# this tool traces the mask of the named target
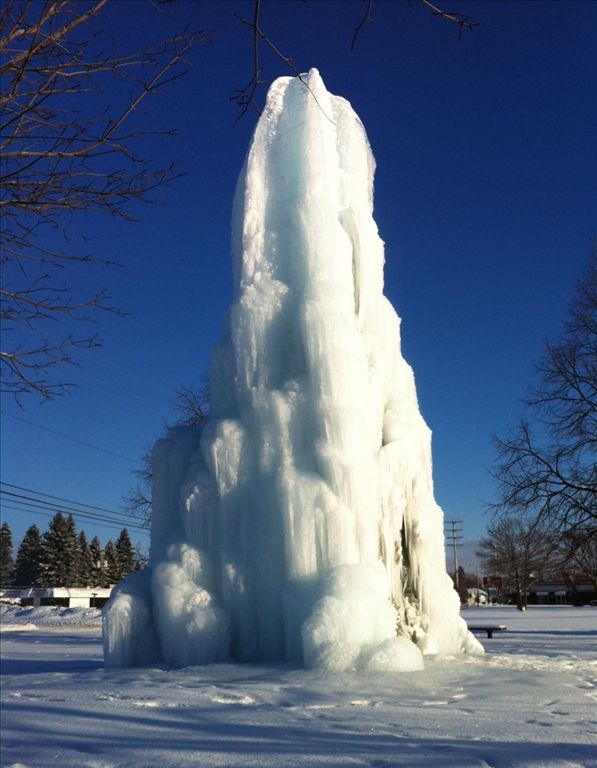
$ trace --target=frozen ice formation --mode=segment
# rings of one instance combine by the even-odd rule
[[[128,577],[115,589],[104,616],[105,663],[110,667],[163,664],[176,667],[222,661],[290,660],[329,670],[359,669],[405,671],[422,668],[424,654],[482,653],[459,614],[459,600],[445,567],[442,511],[433,500],[430,433],[419,412],[412,370],[400,355],[400,321],[383,292],[384,249],[372,215],[374,161],[364,128],[348,102],[328,93],[316,69],[306,75],[273,82],[236,189],[232,231],[235,291],[228,331],[213,353],[210,375],[210,415],[199,429],[177,427],[155,445],[153,456],[153,507],[150,560],[147,570]]]

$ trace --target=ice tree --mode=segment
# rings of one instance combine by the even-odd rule
[[[105,664],[125,667],[161,663],[176,667],[233,659],[243,661],[286,659],[329,670],[362,669],[403,671],[422,668],[424,655],[483,652],[459,615],[459,600],[445,567],[442,512],[433,499],[430,432],[419,412],[412,370],[400,355],[400,320],[383,293],[384,248],[372,215],[374,160],[361,122],[347,101],[328,93],[316,69],[300,78],[280,78],[272,84],[236,189],[232,229],[235,293],[226,334],[213,353],[210,375],[211,414],[199,427],[175,427],[153,450],[153,509],[149,566],[118,585],[104,617]]]

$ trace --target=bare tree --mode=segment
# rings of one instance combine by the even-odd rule
[[[144,527],[149,527],[151,519],[152,505],[151,489],[152,485],[152,448],[148,447],[144,452],[139,461],[140,467],[131,471],[136,479],[135,483],[132,487],[127,495],[122,498],[122,505],[125,511],[141,519]]]
[[[532,580],[547,564],[555,548],[554,540],[538,520],[527,520],[522,517],[511,515],[498,520],[488,527],[487,534],[479,543],[479,548],[476,553],[481,559],[487,572],[506,579],[510,589],[515,593],[518,610],[527,610],[527,593]]]
[[[204,376],[200,385],[186,385],[176,391],[173,400],[173,404],[178,416],[173,426],[197,427],[205,420],[209,407],[209,388],[207,376]],[[131,514],[141,518],[148,527],[150,523],[152,508],[152,480],[153,476],[152,457],[152,447],[148,447],[140,459],[140,467],[132,471],[138,481],[123,500],[125,510]],[[168,431],[169,425],[164,426],[164,432]]]
[[[208,377],[204,376],[200,385],[187,385],[183,386],[176,391],[174,396],[173,403],[175,409],[178,415],[176,425],[197,426],[202,423],[206,416],[209,405],[209,386]]]
[[[541,382],[531,392],[526,402],[526,411],[516,430],[506,439],[496,438],[498,461],[494,474],[498,482],[498,501],[492,506],[497,514],[533,516],[559,535],[573,536],[575,541],[597,538],[597,250],[593,250],[587,271],[578,284],[562,339],[558,344],[547,344],[546,354],[538,367]]]
[[[575,582],[587,580],[591,582],[593,588],[597,593],[597,536],[588,536],[583,532],[571,532],[570,534],[563,536],[559,546],[559,553],[560,557],[559,570],[563,579],[573,592],[576,587]]]
[[[133,125],[133,118],[146,97],[185,74],[185,56],[207,36],[200,32],[186,32],[150,47],[130,52],[114,52],[102,34],[102,15],[111,0],[5,0],[0,11],[0,73],[2,80],[0,131],[0,209],[2,229],[0,264],[2,268],[1,317],[4,327],[0,364],[3,390],[16,395],[34,392],[46,399],[63,392],[68,383],[54,377],[57,365],[73,362],[75,348],[98,346],[98,336],[62,334],[58,341],[51,341],[43,334],[51,320],[88,320],[97,309],[118,313],[105,290],[81,296],[61,279],[76,264],[110,264],[109,260],[86,253],[73,227],[78,214],[103,212],[120,218],[131,218],[129,203],[149,200],[152,192],[180,175],[176,164],[152,168],[138,151],[140,137],[153,133]],[[32,342],[21,334],[24,329],[37,338]]]

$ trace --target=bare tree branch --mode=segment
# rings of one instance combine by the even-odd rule
[[[253,0],[253,16],[251,20],[245,18],[238,14],[234,14],[236,19],[251,30],[252,50],[251,56],[252,62],[250,79],[245,86],[235,91],[230,98],[240,107],[240,113],[237,120],[245,116],[249,110],[253,109],[260,115],[261,109],[256,98],[260,87],[264,82],[260,52],[260,45],[264,45],[272,51],[275,56],[292,74],[303,82],[306,88],[309,88],[300,71],[294,64],[294,58],[283,53],[280,47],[263,30],[260,19],[261,7],[261,0]],[[460,37],[464,29],[472,31],[480,25],[461,14],[443,10],[429,0],[418,0],[418,2],[430,9],[434,15],[458,25]],[[373,23],[372,11],[374,0],[363,0],[366,4],[366,10],[356,27],[351,42],[350,49],[354,50],[360,34],[366,23]],[[414,0],[409,0],[411,5]]]
[[[366,0],[367,4],[366,10],[361,20],[355,29],[350,48],[354,50],[357,40],[362,28],[367,23],[373,23],[372,12],[373,0]]]
[[[194,429],[199,427],[206,417],[209,409],[209,384],[207,376],[204,376],[200,385],[185,385],[176,391],[172,402],[179,416],[174,426],[186,426]],[[141,467],[132,471],[138,480],[128,495],[123,498],[124,509],[128,512],[142,518],[148,526],[151,519],[152,507],[152,482],[153,476],[152,451],[149,447],[144,453],[140,461]],[[167,424],[164,429],[166,433],[169,427]]]
[[[69,385],[52,379],[52,369],[73,363],[76,347],[98,346],[97,335],[79,338],[69,335],[61,343],[30,347],[20,340],[19,328],[39,330],[44,323],[61,318],[88,322],[97,310],[122,314],[101,290],[87,297],[74,296],[70,285],[56,277],[74,263],[113,265],[113,260],[80,252],[74,241],[81,240],[72,224],[79,213],[105,213],[118,218],[135,221],[129,207],[132,202],[154,202],[152,192],[182,176],[175,163],[152,168],[139,152],[141,137],[174,135],[174,130],[152,131],[132,122],[144,101],[185,74],[189,51],[209,38],[203,32],[186,32],[141,50],[105,53],[102,49],[102,13],[112,5],[112,0],[31,2],[24,0],[6,0],[0,11],[0,73],[4,82],[0,100],[0,212],[2,219],[0,258],[2,274],[0,318],[4,324],[0,359],[1,389],[18,397],[32,391],[47,399],[65,390]]]
[[[458,25],[460,38],[464,29],[474,31],[479,25],[479,23],[470,21],[469,17],[463,15],[458,13],[444,11],[429,0],[419,0],[419,2],[430,9],[434,15]]]
[[[497,480],[498,500],[491,506],[497,515],[517,513],[534,516],[559,534],[566,536],[597,536],[597,250],[591,254],[588,270],[578,285],[562,340],[556,344],[547,344],[545,356],[538,366],[540,381],[531,391],[526,401],[527,414],[508,438],[495,438],[499,460],[493,473]]]

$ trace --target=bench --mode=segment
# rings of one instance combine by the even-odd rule
[[[486,632],[489,639],[491,639],[493,635],[493,632],[502,632],[507,630],[507,626],[503,624],[490,626],[491,625],[468,626],[468,629],[472,632]]]

